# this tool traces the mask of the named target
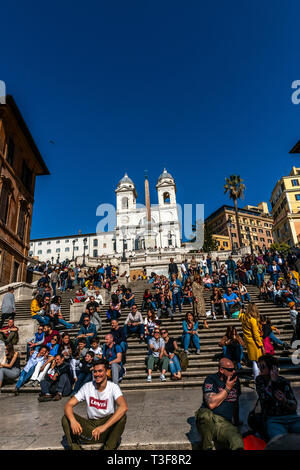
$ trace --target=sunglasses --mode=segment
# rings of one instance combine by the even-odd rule
[[[229,372],[232,372],[236,369],[234,368],[229,368],[223,367],[221,368]]]
[[[167,334],[167,332],[166,331],[162,331],[161,334]]]

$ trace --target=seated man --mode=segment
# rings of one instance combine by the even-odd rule
[[[222,357],[219,363],[219,369],[217,373],[207,376],[203,385],[203,404],[195,414],[197,428],[201,436],[203,450],[213,450],[216,442],[223,448],[233,450],[240,450],[244,449],[244,445],[242,437],[237,427],[232,422],[238,423],[238,401],[240,393],[240,385],[237,376],[233,378],[234,370],[234,366],[231,360]]]
[[[167,297],[162,293],[161,292],[159,300],[157,304],[157,312],[156,319],[159,320],[162,314],[166,314],[171,317],[171,321],[175,320],[174,319],[174,314],[171,308],[171,302],[168,297]]]
[[[132,311],[129,313],[125,321],[124,326],[124,333],[127,338],[129,334],[137,332],[140,336],[140,343],[144,342],[143,341],[144,333],[144,324],[143,319],[141,313],[137,310],[137,306],[135,303],[131,308]]]
[[[39,347],[43,344],[44,340],[45,334],[43,330],[43,326],[41,325],[39,325],[35,334],[27,343],[27,361],[29,358],[31,349],[32,350],[39,350]]]
[[[132,295],[131,289],[128,288],[123,296],[121,303],[122,303],[122,307],[126,307],[127,306],[130,308],[134,305],[135,301],[135,297],[133,293]]]
[[[93,305],[88,306],[90,307],[87,306],[86,311],[83,313],[82,314],[78,324],[79,325],[83,326],[84,324],[84,319],[87,314],[90,318],[91,323],[92,323],[96,326],[96,330],[98,333],[98,330],[102,328],[102,321],[100,315],[100,314],[95,308]]]
[[[128,347],[127,340],[126,336],[124,332],[124,328],[119,326],[119,324],[117,320],[112,320],[111,323],[111,329],[110,334],[112,334],[114,339],[115,344],[120,346],[121,348],[123,353],[126,353]]]
[[[277,436],[291,433],[300,434],[300,417],[297,413],[297,402],[289,381],[278,374],[278,359],[268,353],[259,357],[258,362],[258,366],[260,370],[260,375],[256,377],[255,383],[264,419],[264,433],[267,441]]]
[[[108,363],[111,370],[111,375],[112,381],[117,385],[124,373],[124,369],[122,365],[122,351],[120,346],[115,344],[112,334],[105,335],[105,343],[103,346],[103,351],[102,356]]]
[[[15,395],[19,395],[19,390],[22,386],[24,384],[28,381],[33,374],[36,366],[39,362],[45,363],[47,360],[50,349],[46,346],[41,346],[40,350],[38,351],[33,351],[31,352],[31,356],[30,358],[21,372],[20,376],[16,384],[15,391],[14,390]]]
[[[230,316],[231,318],[231,310],[232,306],[239,305],[240,305],[240,299],[237,294],[234,293],[230,287],[228,287],[227,292],[228,293],[223,294],[223,300],[225,307],[226,312],[229,318]]]
[[[0,330],[0,340],[2,340],[5,344],[6,345],[10,343],[14,345],[16,345],[17,344],[19,339],[18,332],[19,329],[15,326],[14,321],[13,319],[9,319],[7,325]]]
[[[152,382],[152,372],[155,365],[162,368],[160,379],[162,381],[166,381],[165,373],[168,369],[169,362],[169,358],[164,354],[165,346],[165,342],[160,336],[160,331],[156,328],[154,331],[154,335],[149,341],[148,345],[149,347],[147,363],[148,373],[147,382]]]
[[[89,350],[82,361],[80,361],[79,368],[79,373],[77,374],[77,378],[74,389],[71,395],[72,396],[74,396],[80,389],[84,384],[92,380],[92,371],[93,363],[95,355],[93,351]]]
[[[94,363],[93,374],[93,381],[87,383],[66,404],[64,410],[64,416],[62,419],[62,424],[70,450],[81,450],[80,442],[90,444],[99,442],[104,444],[103,450],[115,450],[118,446],[121,436],[124,431],[126,422],[126,414],[128,407],[119,386],[107,380],[107,372],[108,366],[106,361],[102,359]],[[88,419],[82,417],[74,413],[73,408],[81,401],[86,401]]]
[[[71,394],[72,389],[70,377],[70,365],[67,363],[65,363],[65,357],[61,354],[57,354],[55,357],[55,361],[52,368],[49,371],[45,378],[41,382],[41,396],[38,397],[39,402],[54,401],[59,401],[63,396],[67,396]]]
[[[90,343],[91,339],[93,339],[97,337],[97,333],[96,326],[90,321],[90,317],[89,315],[85,315],[83,321],[83,325],[80,329],[77,337],[75,341],[75,345],[77,346],[79,337],[80,338],[85,338],[86,340],[86,344],[87,348],[90,348]]]

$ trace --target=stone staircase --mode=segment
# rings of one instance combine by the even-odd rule
[[[200,328],[199,332],[200,342],[200,355],[196,355],[194,349],[190,346],[189,367],[184,373],[182,381],[171,381],[169,371],[166,376],[168,381],[160,382],[160,371],[153,372],[151,384],[146,382],[147,373],[146,366],[147,348],[146,344],[139,344],[139,338],[132,336],[128,338],[128,350],[126,356],[126,374],[119,386],[124,390],[142,390],[191,387],[198,387],[202,385],[206,376],[217,371],[218,358],[221,356],[222,350],[218,345],[221,338],[225,333],[227,325],[234,325],[241,334],[241,326],[239,320],[223,319],[219,316],[216,322],[208,318],[209,329]],[[288,308],[279,307],[271,303],[266,303],[258,299],[259,290],[254,286],[248,286],[248,291],[252,300],[258,305],[260,313],[267,315],[271,318],[272,324],[280,330],[280,339],[289,343],[292,337],[293,331],[290,321]],[[285,351],[276,348],[276,354],[280,364],[280,373],[295,384],[300,382],[300,367],[292,364],[291,357],[293,350]],[[173,323],[167,318],[162,318],[162,325],[168,329],[170,336],[174,336],[181,348],[182,322],[187,311],[191,310],[190,305],[183,305],[181,314],[177,310]],[[136,302],[140,310],[144,291],[150,285],[143,281],[137,281],[129,285],[134,293]],[[19,301],[17,305],[16,324],[19,319],[30,318],[30,301]],[[62,312],[65,319],[69,322],[70,312],[70,299],[74,297],[75,291],[62,293]],[[105,335],[110,331],[110,325],[106,320],[106,309],[103,305],[100,310],[103,326],[99,334],[101,345],[103,344]],[[252,378],[252,370],[244,363],[240,377],[242,385],[254,384]],[[122,309],[122,315],[120,319],[120,325],[122,326],[130,309]],[[39,392],[39,388],[22,387],[20,392]],[[210,311],[209,292],[205,292],[206,309]],[[76,337],[78,328],[68,330],[72,338]],[[8,392],[14,390],[14,385],[6,385],[2,389]],[[25,352],[21,351],[21,363],[25,364]]]

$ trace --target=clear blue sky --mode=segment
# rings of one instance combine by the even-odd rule
[[[96,209],[100,203],[115,203],[115,186],[126,170],[136,184],[139,202],[144,203],[144,169],[148,170],[152,203],[157,203],[155,184],[164,166],[176,178],[178,203],[205,203],[205,217],[229,200],[223,192],[224,178],[235,172],[245,179],[246,191],[242,205],[268,201],[275,183],[280,176],[289,172],[293,164],[300,166],[300,157],[287,153],[300,138],[300,107],[291,103],[291,82],[300,78],[299,33],[300,3],[295,0],[208,1],[144,0],[86,1],[21,2],[12,0],[1,6],[1,66],[0,79],[6,81],[7,93],[13,94],[52,175],[37,178],[31,238],[95,231],[97,222]]]

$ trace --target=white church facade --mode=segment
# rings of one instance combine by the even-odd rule
[[[165,169],[159,177],[156,185],[158,204],[150,205],[149,187],[147,177],[145,181],[145,204],[137,204],[137,194],[135,184],[126,173],[119,182],[115,191],[116,195],[116,226],[113,231],[105,232],[82,234],[60,237],[55,237],[31,240],[29,256],[42,261],[62,262],[66,260],[73,260],[80,256],[99,259],[108,257],[121,258],[124,254],[128,257],[142,252],[168,250],[173,248],[178,250],[181,246],[181,229],[176,199],[176,185],[173,177]]]

